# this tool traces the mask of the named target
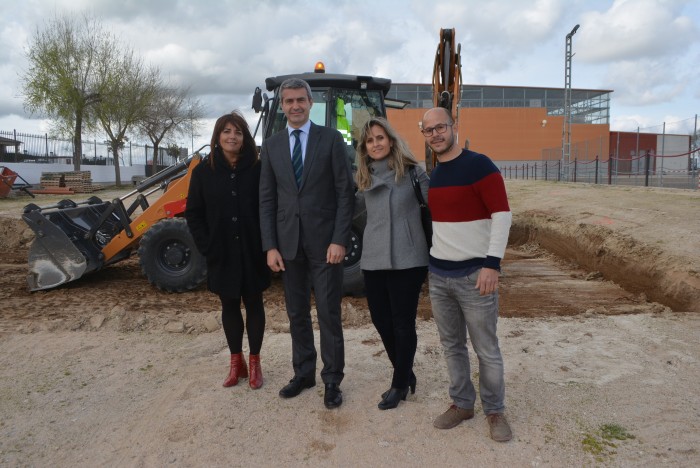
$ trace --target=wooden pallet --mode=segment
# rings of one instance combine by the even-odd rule
[[[67,172],[43,172],[40,181],[41,188],[48,190],[66,187],[72,189],[72,193],[89,193],[101,189],[101,187],[93,185],[90,171],[71,171]]]
[[[71,188],[67,187],[54,187],[52,188],[36,189],[32,189],[32,193],[39,194],[72,194],[76,193]]]

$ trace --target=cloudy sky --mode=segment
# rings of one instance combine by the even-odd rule
[[[49,127],[45,120],[25,114],[18,77],[26,68],[26,49],[35,31],[57,15],[90,13],[99,19],[104,27],[162,71],[172,82],[189,87],[205,107],[210,119],[236,108],[243,110],[253,126],[257,120],[250,108],[252,92],[268,76],[310,71],[317,60],[324,61],[329,72],[372,75],[389,78],[398,83],[430,83],[440,28],[455,28],[462,49],[463,81],[467,84],[564,87],[564,37],[577,24],[581,25],[573,40],[572,88],[612,89],[611,129],[636,131],[637,127],[661,133],[664,121],[668,132],[692,133],[700,104],[700,2],[692,0],[426,0],[293,0],[4,0],[0,22],[0,131],[45,132]],[[208,121],[202,136],[194,139],[195,146],[208,139],[212,121]]]

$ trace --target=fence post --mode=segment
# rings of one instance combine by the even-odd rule
[[[645,154],[645,187],[649,187],[649,168],[650,156],[650,152],[648,149]]]
[[[549,180],[548,179],[548,170],[547,165],[548,161],[545,160],[544,165],[544,169],[545,181]]]
[[[577,158],[574,158],[574,173],[573,182],[577,182]]]
[[[537,163],[535,163],[534,166],[534,172],[533,170],[534,175],[534,179],[537,180]]]
[[[529,180],[529,163],[526,164],[527,171],[525,175],[526,175],[525,179]]]
[[[598,184],[598,180],[599,162],[599,157],[600,156],[596,155],[595,162],[595,184]]]
[[[562,169],[561,164],[562,166],[561,160],[558,160],[557,163],[557,181],[561,181],[562,171]]]

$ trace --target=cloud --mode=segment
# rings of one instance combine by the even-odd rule
[[[678,0],[576,0],[538,0],[526,3],[514,0],[487,2],[482,0],[388,1],[366,0],[299,0],[295,3],[279,0],[119,0],[10,0],[5,9],[13,14],[0,17],[0,71],[5,79],[0,85],[0,115],[22,112],[16,75],[22,64],[23,49],[34,30],[56,15],[92,13],[121,41],[159,69],[171,83],[188,87],[205,106],[210,119],[236,108],[248,109],[255,86],[264,87],[265,77],[310,71],[317,60],[324,60],[328,72],[376,75],[401,83],[430,83],[440,28],[455,28],[462,51],[464,83],[523,86],[563,86],[564,35],[576,24],[582,24],[574,39],[575,65],[574,87],[614,89],[614,105],[651,105],[670,100],[678,103],[700,98],[700,77],[691,64],[698,62],[698,6],[694,2]]]
[[[669,73],[675,68],[672,59],[646,59],[635,61],[622,61],[610,65],[605,78],[606,87],[615,90],[615,98],[618,103],[631,106],[646,106],[670,101],[681,96],[690,83],[690,77],[683,72]]]
[[[609,10],[603,12],[591,11],[581,15],[581,27],[576,36],[576,57],[585,62],[609,62],[617,60],[631,60],[674,55],[683,55],[692,43],[697,42],[698,30],[691,18],[680,13],[682,5],[686,2],[662,0],[615,0]]]

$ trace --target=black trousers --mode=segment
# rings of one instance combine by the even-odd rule
[[[419,267],[401,270],[363,270],[366,295],[372,321],[381,338],[388,356],[394,368],[391,386],[397,388],[406,388],[409,383],[409,379],[413,372],[413,363],[417,346],[416,321],[417,306],[421,288],[427,274],[427,267]]]
[[[242,352],[242,343],[244,328],[247,329],[250,354],[256,355],[259,354],[262,346],[265,324],[265,317],[262,292],[254,294],[242,296],[246,311],[246,320],[244,325],[241,308],[241,298],[235,298],[224,296],[219,296],[222,304],[222,323],[228,346],[232,355]]]

